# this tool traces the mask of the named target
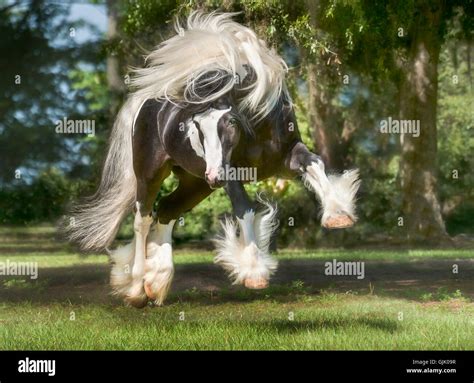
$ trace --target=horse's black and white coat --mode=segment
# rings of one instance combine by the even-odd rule
[[[314,190],[323,205],[322,224],[327,227],[347,227],[355,222],[354,200],[359,184],[356,171],[349,171],[340,176],[326,176],[323,161],[308,150],[301,140],[292,104],[284,83],[286,66],[282,59],[265,45],[251,30],[231,20],[232,15],[194,13],[187,19],[187,28],[176,27],[178,34],[157,47],[148,57],[148,67],[137,71],[133,81],[135,90],[122,108],[115,122],[101,183],[95,196],[74,212],[74,224],[67,228],[70,238],[87,250],[104,248],[111,243],[124,216],[134,209],[135,214],[133,243],[112,252],[111,283],[115,292],[124,297],[127,302],[140,307],[150,299],[161,305],[167,294],[174,272],[172,256],[172,231],[176,219],[199,203],[217,188],[224,187],[231,201],[236,219],[223,222],[223,235],[216,240],[217,252],[216,261],[227,270],[234,283],[240,283],[250,288],[265,288],[278,263],[269,254],[269,240],[277,226],[276,207],[258,198],[263,208],[259,210],[247,195],[241,180],[221,178],[223,167],[256,168],[259,180],[274,176],[289,178],[302,177],[306,185]],[[159,201],[154,220],[152,213],[154,203],[162,183],[172,172],[180,179],[177,189]]]

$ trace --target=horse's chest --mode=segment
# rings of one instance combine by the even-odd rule
[[[272,140],[266,140],[256,144],[252,144],[247,146],[245,151],[246,157],[251,164],[256,167],[271,167],[276,165],[280,162],[281,154],[280,145],[276,142]]]

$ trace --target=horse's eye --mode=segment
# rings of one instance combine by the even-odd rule
[[[229,122],[231,125],[235,125],[239,122],[238,121],[235,117],[231,117],[233,118],[230,118]]]

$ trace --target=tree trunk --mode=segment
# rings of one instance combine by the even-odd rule
[[[418,16],[409,35],[411,39],[400,87],[400,120],[420,121],[420,133],[418,138],[409,133],[401,133],[401,153],[400,170],[402,193],[403,216],[408,238],[412,240],[435,241],[446,240],[448,236],[445,227],[437,194],[437,129],[436,125],[438,84],[438,65],[440,46],[440,33],[443,10],[440,2],[436,5],[420,2]]]
[[[314,58],[314,60],[306,65],[307,71],[309,97],[308,108],[310,130],[316,152],[321,156],[326,166],[333,167],[334,157],[331,150],[333,146],[331,138],[326,127],[327,110],[325,110],[325,106],[328,101],[324,99],[324,95],[322,89],[319,89],[320,85],[318,85],[318,70]]]
[[[348,167],[348,152],[353,136],[354,128],[349,121],[344,121],[340,112],[332,105],[331,100],[335,97],[334,84],[327,83],[323,83],[324,79],[330,78],[329,73],[324,73],[332,70],[326,63],[327,59],[321,57],[307,52],[303,52],[304,61],[306,65],[309,98],[308,107],[308,113],[310,129],[316,153],[321,156],[326,166],[333,171],[342,171]],[[306,3],[311,19],[312,26],[316,29],[319,9],[319,2],[314,0],[307,0]]]
[[[109,111],[112,118],[117,112],[120,105],[122,96],[125,92],[125,86],[124,81],[121,75],[120,61],[117,55],[109,52],[107,56],[106,69],[107,81],[110,94],[110,102]],[[110,50],[115,50],[111,47],[119,37],[118,30],[118,2],[115,0],[107,0],[107,13],[108,21],[107,38]]]

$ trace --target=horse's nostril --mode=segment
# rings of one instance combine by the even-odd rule
[[[206,182],[211,185],[214,185],[216,182],[217,181],[208,175],[210,174],[206,174],[205,177]]]

